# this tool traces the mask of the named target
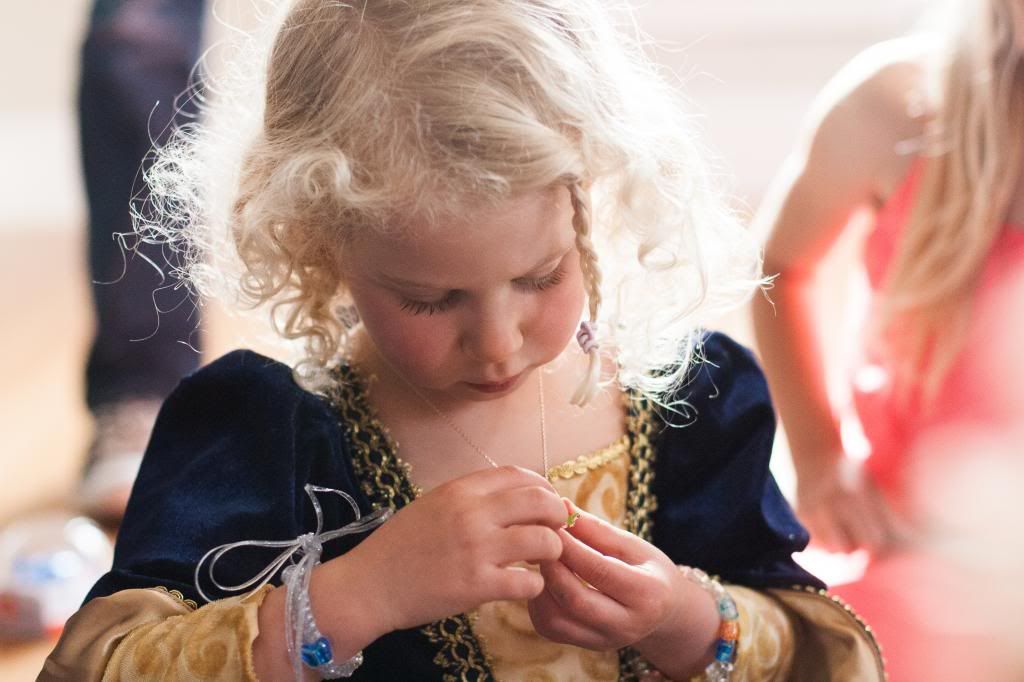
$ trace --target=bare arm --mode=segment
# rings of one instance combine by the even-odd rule
[[[315,567],[310,586],[310,599],[318,626],[331,641],[335,661],[345,661],[387,632],[385,625],[380,621],[378,604],[373,603],[372,598],[380,599],[381,587],[363,584],[371,577],[359,564],[357,558],[345,556]],[[293,673],[285,642],[285,588],[278,587],[267,596],[259,610],[259,634],[253,645],[253,661],[259,680],[290,679]],[[307,671],[307,680],[320,679],[311,671]]]
[[[798,477],[798,507],[814,506],[813,493],[823,493],[823,481],[837,482],[843,453],[837,420],[826,391],[825,363],[813,308],[814,284],[821,261],[859,212],[872,211],[904,172],[911,159],[897,153],[898,144],[921,134],[921,122],[907,115],[907,93],[916,87],[922,73],[905,41],[874,47],[840,72],[820,96],[810,127],[770,188],[756,220],[761,233],[766,235],[765,274],[777,275],[770,301],[760,296],[754,305],[755,333],[769,383],[787,433]],[[824,536],[836,534],[805,519],[827,544],[850,544]]]

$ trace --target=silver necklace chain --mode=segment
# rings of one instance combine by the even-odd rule
[[[420,400],[429,407],[478,454],[494,468],[499,468],[499,464],[471,439],[451,418],[431,401],[415,386],[410,382],[406,380],[407,384]],[[550,469],[546,431],[546,415],[543,384],[543,368],[537,368],[540,423],[540,427],[543,467],[541,474],[546,478]],[[404,380],[404,376],[398,375]]]

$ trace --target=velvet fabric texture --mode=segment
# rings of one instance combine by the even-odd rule
[[[219,544],[252,539],[289,540],[315,528],[315,517],[303,490],[305,483],[340,489],[355,497],[363,513],[373,511],[352,469],[352,451],[338,414],[327,400],[295,385],[289,367],[249,351],[235,351],[183,380],[165,403],[156,425],[119,534],[113,569],[96,584],[86,601],[125,589],[162,586],[199,601],[192,574],[203,553]],[[823,586],[794,562],[791,554],[804,548],[808,539],[767,469],[776,424],[764,378],[752,355],[727,337],[713,333],[704,340],[705,362],[694,366],[689,383],[680,392],[689,405],[678,413],[663,413],[665,423],[654,438],[654,490],[657,503],[653,525],[654,542],[676,563],[697,566],[729,582],[755,587]],[[420,629],[390,632],[366,648],[364,664],[352,679],[443,679],[435,660],[441,650]],[[223,584],[238,584],[256,574],[276,555],[273,550],[246,548],[231,552],[217,564],[216,578]],[[351,510],[337,496],[321,496],[326,530],[351,522]],[[363,537],[346,537],[324,545],[324,562],[344,553]],[[217,591],[204,580],[203,589],[217,598]]]

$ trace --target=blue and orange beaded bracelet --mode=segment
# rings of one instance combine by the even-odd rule
[[[716,646],[715,659],[705,670],[704,675],[707,682],[728,682],[735,665],[740,631],[738,610],[734,601],[719,581],[711,577],[702,570],[687,566],[679,566],[683,575],[709,593],[714,598],[721,621],[718,633],[719,638]]]
[[[702,570],[687,566],[678,566],[684,576],[706,591],[713,597],[720,620],[714,660],[704,669],[703,678],[706,682],[728,682],[735,667],[740,631],[738,610],[734,601],[719,581],[711,577]],[[647,662],[639,661],[635,670],[641,682],[662,682],[668,679],[665,675],[650,666]]]

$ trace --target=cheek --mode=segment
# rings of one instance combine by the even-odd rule
[[[562,352],[574,338],[583,309],[585,296],[580,272],[576,269],[568,279],[559,286],[547,293],[548,299],[541,308],[534,331],[534,336],[552,359]]]
[[[1014,44],[1018,52],[1024,52],[1024,5],[1018,3],[1013,6],[1012,13]]]
[[[364,328],[378,351],[388,363],[416,384],[432,374],[444,363],[453,340],[452,333],[443,315],[431,316],[415,316],[402,311],[393,302],[380,295],[358,296],[354,294]],[[430,385],[429,379],[423,385]]]

